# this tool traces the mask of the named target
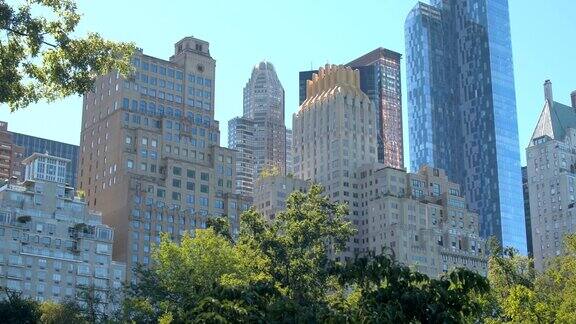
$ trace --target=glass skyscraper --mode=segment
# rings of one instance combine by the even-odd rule
[[[508,4],[508,0],[433,0],[431,5],[420,3],[408,14],[405,27],[407,67],[411,168],[416,171],[422,164],[445,169],[452,180],[461,184],[469,206],[480,214],[480,232],[483,237],[495,236],[506,246],[514,247],[522,253],[527,253],[515,94]]]

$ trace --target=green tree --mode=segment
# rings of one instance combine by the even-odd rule
[[[4,33],[0,38],[0,103],[7,103],[12,111],[43,99],[49,101],[75,94],[82,94],[90,90],[96,77],[114,70],[126,75],[131,71],[130,60],[135,48],[132,44],[112,42],[104,39],[96,33],[90,33],[84,38],[72,38],[81,16],[77,11],[76,4],[71,0],[26,0],[19,6],[0,0],[0,27]]]
[[[32,324],[37,323],[40,319],[41,314],[39,304],[32,300],[22,298],[20,292],[15,292],[2,287],[4,298],[0,299],[0,323],[13,323]]]
[[[544,312],[550,315],[545,319],[548,319],[553,316],[558,323],[576,323],[576,235],[567,235],[564,239],[564,250],[562,255],[552,259],[547,268],[543,273],[536,278],[535,285],[535,293],[540,302],[537,306],[539,312]]]
[[[89,323],[99,323],[106,322],[118,316],[114,311],[112,306],[121,302],[118,298],[117,294],[113,291],[100,290],[93,284],[86,286],[77,287],[76,299],[68,302],[71,308],[78,310],[80,317]]]
[[[240,244],[261,252],[267,259],[265,272],[271,274],[273,284],[279,290],[281,298],[271,303],[269,314],[272,320],[299,322],[312,321],[320,311],[325,313],[327,304],[326,295],[331,288],[330,282],[334,279],[330,274],[332,265],[328,255],[343,251],[346,242],[355,233],[351,223],[345,219],[348,213],[346,205],[331,203],[328,197],[323,194],[323,188],[314,184],[307,193],[293,192],[287,200],[287,210],[278,213],[273,223],[266,222],[261,214],[252,209],[242,214],[241,225]]]
[[[52,301],[44,301],[40,306],[41,317],[40,318],[40,323],[45,324],[75,323],[81,324],[87,322],[82,318],[80,309],[76,303],[72,301],[67,301],[60,304]]]
[[[496,241],[492,240],[490,244],[491,255],[488,264],[488,278],[491,291],[487,294],[473,296],[476,304],[481,305],[482,313],[466,319],[470,322],[476,322],[480,319],[487,323],[576,323],[576,234],[565,236],[563,254],[550,260],[545,271],[538,273],[534,270],[533,260],[525,256],[519,255],[517,251],[511,248],[502,249]]]
[[[342,286],[351,293],[340,295],[335,301],[334,306],[340,309],[340,317],[346,318],[348,322],[362,322],[375,323],[379,322],[394,323],[457,323],[462,322],[471,317],[476,317],[481,311],[481,306],[472,296],[486,294],[489,289],[488,281],[478,274],[462,269],[458,269],[438,279],[431,279],[425,275],[411,270],[407,267],[398,264],[385,255],[363,257],[338,269]]]
[[[527,293],[532,293],[534,288],[535,274],[532,259],[518,254],[518,252],[512,248],[502,248],[500,244],[494,239],[490,239],[488,244],[491,255],[488,262],[488,278],[491,288],[490,293],[482,297],[479,302],[484,305],[484,314],[488,322],[500,322],[513,321],[517,318],[519,313],[525,313],[530,309],[535,309],[535,298],[522,298],[522,296],[528,297]],[[534,314],[530,314],[529,318],[534,317]]]
[[[272,177],[280,175],[280,170],[278,166],[276,165],[266,166],[260,173],[259,175],[261,179],[262,178]]]
[[[208,228],[212,228],[215,232],[215,233],[224,237],[230,241],[232,243],[233,239],[228,218],[224,215],[225,216],[215,217],[211,217],[207,219],[206,223],[206,227]]]
[[[217,234],[213,229],[196,229],[194,237],[186,233],[180,243],[172,242],[168,235],[163,235],[160,245],[154,248],[152,255],[154,263],[149,269],[141,268],[137,269],[138,284],[131,286],[128,292],[128,298],[125,303],[125,317],[130,320],[153,318],[164,316],[172,317],[174,322],[185,321],[191,317],[197,307],[208,307],[204,305],[211,298],[217,298],[223,295],[225,291],[257,281],[267,277],[258,270],[264,261],[257,253],[233,245],[228,238]]]
[[[452,323],[479,318],[482,297],[488,290],[487,280],[466,270],[457,270],[439,279],[431,279],[398,264],[384,256],[362,258],[342,263],[330,261],[341,251],[354,233],[354,229],[346,217],[348,213],[345,205],[331,203],[320,186],[312,186],[307,193],[295,192],[288,197],[286,210],[277,214],[276,220],[270,224],[254,208],[242,213],[240,234],[237,242],[231,242],[223,220],[214,222],[207,230],[196,230],[196,236],[185,235],[180,244],[172,242],[165,235],[158,247],[154,249],[152,266],[148,269],[141,268],[137,270],[138,283],[130,287],[123,320],[136,322],[209,323],[338,323],[375,322]]]

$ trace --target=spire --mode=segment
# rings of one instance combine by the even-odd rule
[[[545,99],[550,103],[548,104],[553,105],[553,97],[552,84],[551,80],[546,80],[544,84],[544,89]]]

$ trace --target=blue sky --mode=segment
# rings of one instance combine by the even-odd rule
[[[235,1],[229,0],[189,1],[78,0],[79,9],[84,15],[78,30],[80,35],[88,31],[95,31],[110,39],[135,42],[145,53],[167,59],[173,53],[173,44],[184,36],[192,35],[210,42],[211,54],[217,61],[216,84],[216,118],[221,122],[222,144],[227,145],[227,120],[242,113],[242,88],[250,75],[253,65],[264,59],[274,63],[286,93],[286,107],[287,125],[291,126],[291,117],[298,107],[298,72],[329,63],[344,63],[378,47],[385,47],[404,54],[404,18],[417,1],[409,0],[359,0],[355,1],[301,0],[270,1],[256,0]],[[555,100],[569,104],[569,93],[576,88],[576,18],[576,0],[537,1],[533,0],[509,0],[510,5],[520,142],[523,165],[525,149],[544,102],[542,84],[545,79],[553,79]],[[8,121],[10,130],[75,144],[79,144],[82,97],[72,97],[50,104],[40,103],[11,114],[6,106],[0,108],[0,120]],[[406,153],[408,146],[406,98],[404,94],[404,133]]]

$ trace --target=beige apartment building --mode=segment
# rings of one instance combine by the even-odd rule
[[[363,220],[359,200],[361,191],[357,184],[359,167],[377,162],[377,132],[374,118],[375,112],[370,100],[360,89],[359,72],[348,67],[332,65],[325,65],[307,83],[307,97],[293,117],[293,132],[294,172],[296,178],[321,184],[325,187],[327,195],[334,200],[347,203],[350,208],[349,220],[357,227]],[[335,259],[351,260],[362,250],[360,232],[349,241],[345,251]]]
[[[364,208],[363,215],[364,219],[359,227],[365,252],[390,255],[401,263],[412,267],[419,272],[435,277],[455,268],[462,267],[486,276],[487,270],[487,258],[486,241],[479,236],[478,214],[468,211],[458,184],[450,182],[443,170],[424,167],[417,173],[408,173],[403,170],[374,165],[360,170],[360,186],[363,190],[360,203]]]
[[[36,153],[24,160],[26,166],[25,181],[20,183],[8,182],[0,188],[0,286],[22,293],[22,296],[40,301],[49,300],[61,301],[76,298],[80,287],[93,286],[103,302],[102,307],[117,307],[118,296],[125,278],[126,264],[112,261],[114,230],[109,226],[102,224],[101,214],[89,210],[83,198],[79,197],[72,187],[65,184],[68,160],[44,154]]]
[[[348,218],[357,229],[356,235],[350,239],[345,252],[331,255],[336,261],[348,261],[358,256],[373,254],[389,254],[401,263],[434,277],[456,267],[464,267],[486,275],[486,242],[479,237],[478,215],[467,210],[464,199],[458,186],[448,180],[443,170],[423,168],[419,173],[413,174],[377,163],[377,129],[374,123],[374,109],[369,99],[360,89],[359,72],[349,67],[328,65],[318,71],[307,84],[306,98],[293,118],[293,144],[295,177],[304,181],[319,183],[325,187],[327,195],[334,201],[347,204],[349,208]],[[263,179],[264,183],[255,199],[256,206],[268,216],[276,213],[283,205],[278,202],[270,209],[273,200],[277,199],[278,184],[283,185],[287,180]]]
[[[272,221],[274,220],[277,213],[286,209],[286,202],[288,197],[292,192],[297,191],[306,192],[309,187],[309,182],[289,176],[276,175],[274,176],[261,177],[256,180],[253,194],[254,198],[253,202],[253,206],[266,217],[267,220]]]
[[[159,242],[161,233],[168,233],[176,241],[187,231],[205,227],[207,218],[212,216],[227,215],[232,225],[232,232],[237,233],[240,212],[248,207],[246,200],[234,193],[236,178],[236,152],[220,146],[219,122],[214,119],[215,61],[210,54],[209,43],[193,37],[185,37],[174,45],[174,54],[167,60],[147,55],[140,51],[133,57],[134,73],[130,78],[122,78],[116,72],[97,78],[93,91],[84,95],[80,155],[79,184],[86,194],[89,206],[102,212],[104,222],[116,229],[114,257],[127,263],[128,270],[137,264],[149,264],[151,244]]]
[[[536,269],[540,271],[545,270],[551,258],[562,255],[564,249],[563,244],[563,239],[566,234],[576,233],[576,212],[575,208],[576,198],[576,101],[572,96],[573,107],[554,101],[551,82],[547,81],[545,85],[545,103],[530,142],[526,150],[527,170],[527,179],[529,198],[533,256]]]

